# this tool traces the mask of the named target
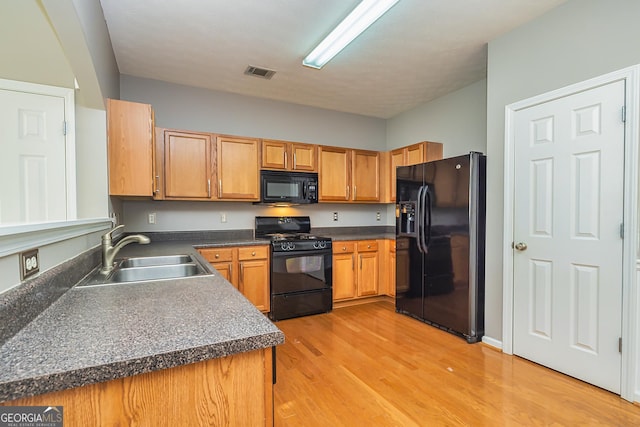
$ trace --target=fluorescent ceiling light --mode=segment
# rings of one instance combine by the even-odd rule
[[[380,17],[400,0],[364,0],[303,60],[303,65],[317,69],[321,68]]]

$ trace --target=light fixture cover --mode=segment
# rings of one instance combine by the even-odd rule
[[[325,39],[304,58],[303,65],[317,69],[321,68],[345,47],[400,0],[363,0]]]

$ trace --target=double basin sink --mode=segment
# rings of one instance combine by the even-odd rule
[[[107,273],[103,273],[99,267],[93,271],[80,282],[77,287],[112,285],[123,283],[169,279],[184,278],[194,276],[211,274],[191,255],[169,255],[165,256],[157,256],[125,258],[117,261],[113,270]]]

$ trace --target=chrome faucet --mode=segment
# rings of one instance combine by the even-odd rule
[[[125,246],[131,243],[136,242],[140,244],[146,244],[150,243],[150,239],[146,236],[139,234],[125,237],[114,246],[112,244],[112,234],[116,231],[124,228],[124,225],[119,225],[102,236],[102,264],[101,273],[106,274],[112,271],[114,267],[114,260],[117,253]]]

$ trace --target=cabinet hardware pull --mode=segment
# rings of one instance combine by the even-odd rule
[[[368,243],[367,248],[370,249],[371,247],[370,243],[369,245]]]
[[[293,158],[293,169],[296,170],[297,168],[297,161],[296,154],[294,151]]]
[[[218,198],[222,198],[222,181],[220,178],[219,183],[219,187]]]
[[[208,196],[206,197],[211,198],[211,181],[209,178],[207,181],[207,190]]]
[[[353,200],[357,200],[356,191],[357,193],[357,188],[354,184],[353,196]]]
[[[342,250],[345,251],[346,251],[346,246],[343,246]]]
[[[254,251],[250,254],[253,256],[257,255],[256,254],[256,252]]]
[[[350,190],[349,186],[347,186],[346,189],[346,199],[349,200],[350,193],[349,189]]]
[[[288,161],[287,162],[288,158],[286,150],[284,153],[284,168],[287,169],[287,165]]]
[[[155,178],[156,187],[154,191],[155,195],[156,194],[160,192],[159,185],[159,175],[156,175]]]
[[[352,270],[354,270],[355,264],[355,254],[352,254]]]
[[[362,270],[362,256],[359,257],[360,261],[360,270]]]
[[[220,254],[216,253],[215,256],[216,259],[220,257]]]

